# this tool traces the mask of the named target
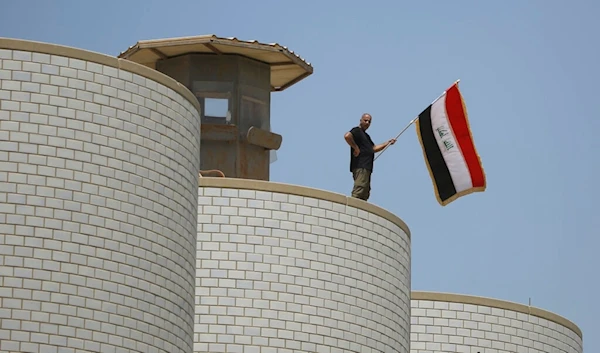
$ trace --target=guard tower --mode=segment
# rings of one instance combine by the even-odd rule
[[[187,87],[198,98],[201,108],[201,170],[220,170],[226,177],[248,179],[269,180],[270,151],[279,149],[282,142],[282,136],[271,131],[270,114],[270,93],[284,90],[313,73],[311,65],[288,49],[278,44],[266,44],[255,41],[242,41],[235,38],[224,38],[212,35],[140,41],[118,56],[149,67],[171,77]]]

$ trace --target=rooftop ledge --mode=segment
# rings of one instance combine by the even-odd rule
[[[485,306],[514,311],[539,317],[563,326],[573,331],[581,338],[583,338],[581,329],[576,324],[565,318],[554,313],[542,309],[508,301],[476,296],[437,292],[415,291],[411,291],[411,300],[418,300],[437,301],[458,303]]]
[[[99,64],[108,66],[135,74],[154,81],[167,87],[173,90],[185,98],[198,110],[200,110],[200,106],[196,97],[183,85],[172,78],[160,72],[129,60],[118,58],[104,54],[77,48],[67,46],[35,41],[0,37],[0,49],[20,51],[60,56]]]
[[[318,189],[295,185],[265,181],[235,178],[211,177],[199,177],[199,187],[209,187],[239,189],[246,189],[258,191],[263,191],[288,194],[314,198],[324,200],[357,208],[384,218],[400,227],[410,239],[410,231],[407,225],[399,217],[388,211],[378,206],[359,199],[340,194]]]

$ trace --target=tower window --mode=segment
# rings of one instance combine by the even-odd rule
[[[229,110],[229,100],[225,98],[204,98],[204,116],[211,118],[227,118]]]

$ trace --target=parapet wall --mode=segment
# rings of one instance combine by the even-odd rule
[[[0,352],[148,352],[188,353],[192,351],[195,247],[197,218],[197,180],[200,150],[200,120],[197,103],[189,91],[168,77],[140,65],[95,53],[49,44],[0,38]]]
[[[371,204],[329,192],[302,187],[254,180],[219,178],[199,178],[199,195],[194,352],[317,352],[321,353],[356,352],[409,352],[410,289],[410,237],[408,228],[399,218]]]
[[[570,321],[557,315],[544,310],[519,304],[494,299],[454,294],[425,292],[412,292],[411,305],[411,353],[454,352],[470,353],[474,352],[485,353],[583,353],[581,329]]]

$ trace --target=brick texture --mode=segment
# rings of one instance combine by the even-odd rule
[[[582,339],[574,332],[568,328],[546,319],[510,310],[478,305],[425,300],[411,300],[411,307],[411,353],[457,352],[466,353],[582,353]]]
[[[410,297],[410,239],[399,226],[381,217],[353,207],[313,198],[254,190],[207,187],[199,187],[199,195],[194,346],[194,352],[282,353],[303,352],[333,353],[350,352],[409,352]]]
[[[190,102],[166,86],[130,72],[68,57],[0,49],[0,351],[57,353],[94,352],[120,353],[133,352],[191,352],[193,343],[194,277],[200,125],[199,113]]]

